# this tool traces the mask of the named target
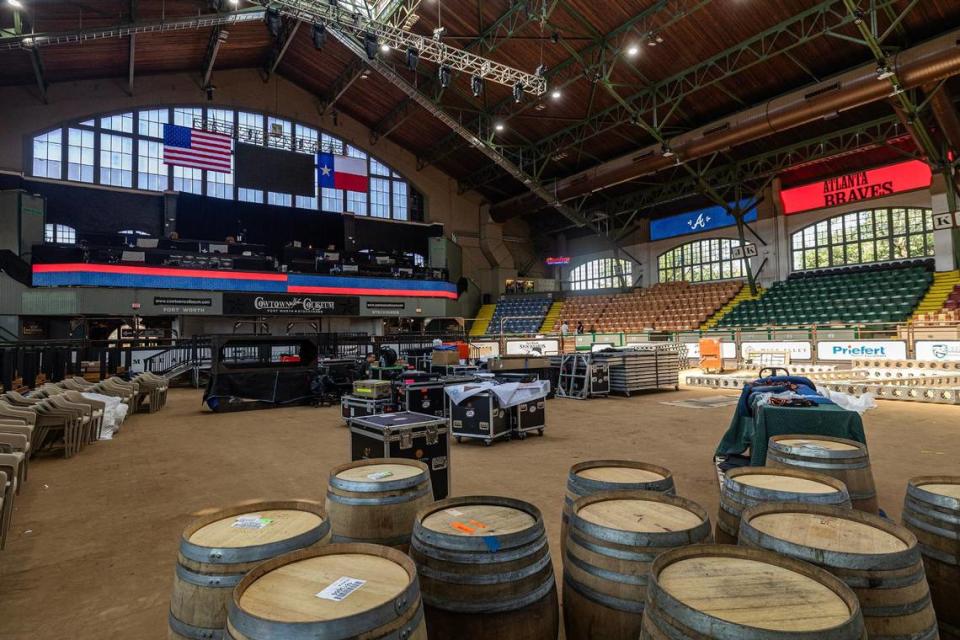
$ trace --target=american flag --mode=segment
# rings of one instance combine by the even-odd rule
[[[231,172],[232,138],[228,135],[214,133],[171,124],[163,124],[164,137],[163,160],[164,164],[204,169],[219,172]]]

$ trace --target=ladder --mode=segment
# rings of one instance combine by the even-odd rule
[[[588,399],[590,390],[590,354],[576,353],[564,354],[562,357],[556,394],[557,397],[577,399]]]

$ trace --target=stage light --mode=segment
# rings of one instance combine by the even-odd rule
[[[7,4],[13,8],[15,9],[19,9],[23,8],[23,3],[19,0],[7,0]]]
[[[483,82],[480,76],[474,74],[471,78],[471,89],[474,97],[479,97],[483,90]]]
[[[535,71],[535,75],[540,78],[544,77],[547,71],[546,65],[542,64],[538,65]]]
[[[562,94],[560,90],[558,89],[554,89],[551,93],[551,97],[555,100],[561,98]]]
[[[661,147],[661,153],[663,157],[668,158],[673,157],[675,154],[671,148],[665,142]]]
[[[383,53],[389,53],[390,51],[390,46],[387,44],[381,44],[380,47],[380,51]]]
[[[321,22],[313,25],[312,36],[313,42],[315,49],[320,50],[326,44],[327,32],[325,23]]]
[[[438,77],[442,88],[446,88],[449,86],[451,78],[451,68],[445,65],[440,65],[438,72]]]
[[[627,55],[631,57],[635,57],[639,52],[639,48],[635,45],[630,45],[626,51]]]
[[[521,82],[517,82],[513,87],[512,93],[514,101],[519,104],[523,96],[524,86]]]
[[[505,129],[505,126],[503,122],[497,122],[494,127],[496,131],[501,132]]]
[[[885,80],[890,78],[894,76],[894,72],[885,64],[887,63],[881,63],[876,70],[877,80]]]
[[[406,65],[408,69],[412,70],[416,70],[419,60],[419,51],[415,48],[411,47],[407,49],[406,56]]]
[[[364,45],[367,56],[369,60],[375,60],[379,45],[378,40],[376,35],[370,32],[365,32],[364,37]]]

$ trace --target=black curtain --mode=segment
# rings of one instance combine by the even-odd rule
[[[98,234],[111,235],[129,229],[144,231],[152,236],[161,236],[163,225],[163,199],[161,194],[153,195],[90,188],[79,186],[22,180],[21,188],[31,193],[43,195],[46,199],[46,223],[67,225],[75,228],[80,236]]]
[[[369,249],[381,251],[394,251],[413,252],[428,257],[429,237],[439,237],[443,235],[443,224],[433,224],[427,225],[390,222],[364,217],[356,217],[353,227],[352,239],[347,238],[348,245],[346,249],[355,251],[365,249]]]

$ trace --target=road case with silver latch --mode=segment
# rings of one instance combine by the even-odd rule
[[[437,500],[445,498],[450,494],[450,464],[447,419],[440,417],[410,412],[399,412],[352,419],[350,423],[351,437],[351,459],[355,461],[370,458],[403,458],[417,460],[426,464],[430,470],[434,496]]]

